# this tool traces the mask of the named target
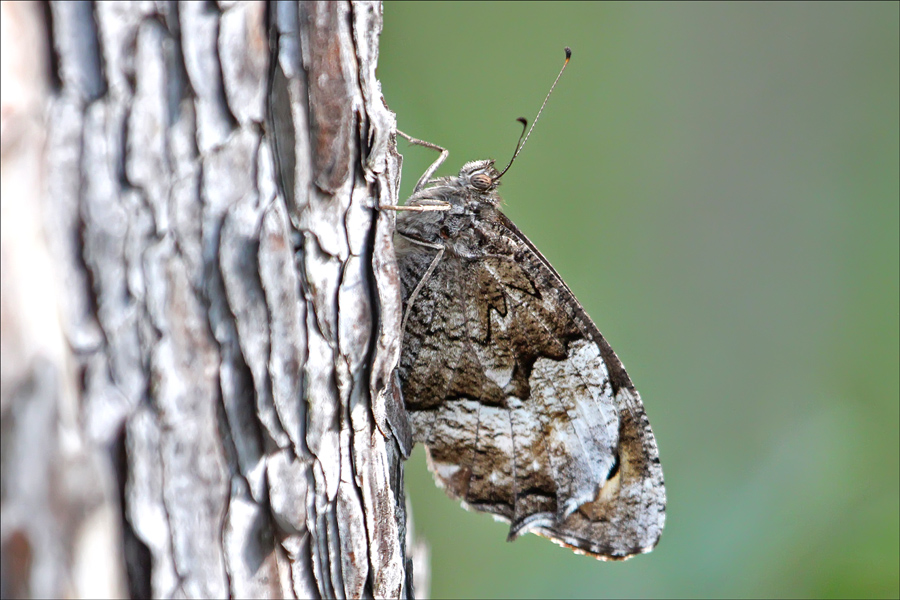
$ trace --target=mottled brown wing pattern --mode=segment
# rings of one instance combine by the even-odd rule
[[[522,233],[492,205],[429,217],[435,227],[424,227],[420,215],[402,215],[395,241],[408,314],[399,373],[415,439],[427,446],[430,468],[447,493],[475,509],[488,512],[511,523],[510,539],[530,530],[569,547],[603,558],[620,559],[653,548],[664,524],[665,492],[655,441],[638,395],[618,359],[559,276]],[[439,226],[446,250],[425,282],[420,285],[438,251],[416,241]],[[407,304],[414,287],[420,287],[412,305]]]

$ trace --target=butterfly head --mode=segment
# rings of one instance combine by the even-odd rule
[[[500,183],[500,173],[495,169],[493,160],[483,160],[481,161],[474,161],[466,163],[460,170],[458,178],[460,184],[478,193],[487,193],[496,189]]]

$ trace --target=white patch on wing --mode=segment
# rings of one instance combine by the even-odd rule
[[[482,406],[480,417],[480,435],[482,443],[497,449],[503,457],[513,457],[513,446],[509,428],[509,422],[507,413],[507,409],[500,407],[486,406]]]
[[[579,506],[594,499],[613,463],[618,442],[618,414],[609,392],[608,373],[596,343],[579,339],[570,344],[568,358],[560,361],[541,357],[535,362],[530,381],[534,401],[541,405],[555,407],[554,411],[561,419],[552,421],[548,439],[556,481],[561,485],[558,496],[562,516],[566,516]]]
[[[501,389],[504,389],[511,382],[514,368],[512,364],[498,368],[492,367],[486,367],[484,370],[485,375]]]
[[[432,465],[437,476],[443,480],[451,480],[454,475],[460,470],[460,465],[433,462]]]

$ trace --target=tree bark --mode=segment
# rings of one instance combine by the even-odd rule
[[[400,159],[394,148],[395,119],[384,103],[375,73],[382,13],[380,3],[233,2],[207,3],[68,3],[4,7],[4,56],[9,42],[19,48],[35,102],[3,103],[2,496],[2,596],[265,597],[411,597],[413,588],[401,465],[413,445],[393,374],[399,355],[400,294],[391,240],[394,216],[378,206],[396,204]],[[26,25],[8,31],[10,10]]]

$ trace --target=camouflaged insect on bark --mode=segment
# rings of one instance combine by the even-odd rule
[[[405,312],[400,377],[415,440],[427,447],[430,468],[440,486],[471,509],[487,512],[510,523],[510,540],[528,530],[599,559],[623,559],[654,548],[665,521],[665,489],[656,444],[639,396],[620,361],[559,275],[515,225],[499,211],[500,199],[496,192],[500,175],[491,161],[467,162],[457,176],[419,182],[406,207],[439,207],[443,210],[398,213],[395,246],[401,274]]]

